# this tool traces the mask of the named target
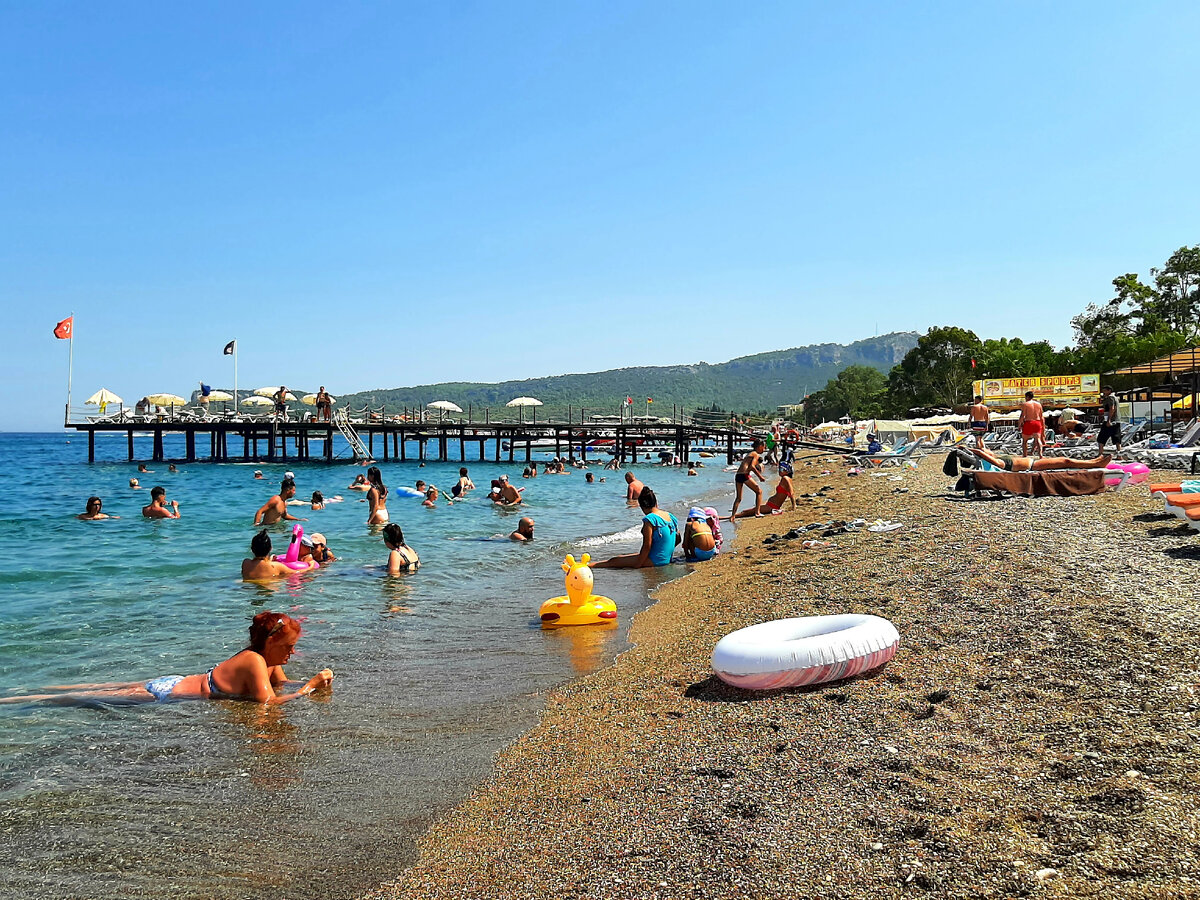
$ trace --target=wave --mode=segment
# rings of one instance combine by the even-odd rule
[[[628,542],[639,538],[641,533],[641,523],[620,531],[582,539],[576,542],[576,545],[584,547],[599,546]]]

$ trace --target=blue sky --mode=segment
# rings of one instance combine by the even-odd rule
[[[51,429],[62,419],[67,345],[50,334],[56,320],[76,313],[75,402],[103,385],[132,400],[150,391],[189,392],[200,378],[225,385],[233,374],[220,348],[237,337],[242,388],[278,383],[343,391],[451,380],[488,380],[706,360],[939,324],[971,326],[982,336],[1070,341],[1070,316],[1109,296],[1112,277],[1162,263],[1177,246],[1200,242],[1195,101],[1200,10],[1195,4],[1037,3],[318,3],[90,4],[6,2],[0,2],[0,287],[8,338],[0,367],[4,429]]]

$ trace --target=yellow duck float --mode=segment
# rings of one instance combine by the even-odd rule
[[[567,595],[546,600],[539,609],[542,628],[551,628],[575,625],[590,625],[614,623],[617,617],[617,607],[612,599],[591,594],[594,581],[589,564],[591,555],[585,553],[577,563],[572,555],[567,555],[562,566],[564,572]]]

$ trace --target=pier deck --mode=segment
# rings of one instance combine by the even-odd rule
[[[551,442],[556,456],[585,459],[608,453],[625,464],[645,445],[669,448],[686,463],[698,448],[724,453],[729,463],[750,439],[750,434],[734,429],[682,424],[636,424],[574,425],[550,423],[441,422],[419,423],[365,422],[352,425],[373,458],[381,460],[456,460],[531,461],[535,447],[549,450]],[[168,420],[145,422],[70,422],[66,427],[88,434],[88,462],[94,462],[97,433],[125,433],[129,461],[137,460],[137,441],[151,440],[151,453],[140,460],[150,462],[166,461],[163,436],[175,434],[184,436],[185,455],[173,459],[180,462],[213,461],[277,462],[282,461],[350,461],[354,457],[335,454],[334,443],[340,429],[333,422],[184,420]],[[201,456],[197,447],[208,451]]]

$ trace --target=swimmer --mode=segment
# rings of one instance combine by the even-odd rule
[[[429,486],[425,494],[425,498],[422,504],[422,506],[429,508],[435,508],[439,493],[439,492],[436,486]]]
[[[165,488],[161,486],[155,486],[151,491],[151,503],[142,509],[142,513],[145,518],[166,519],[177,519],[181,518],[178,508],[178,502],[174,500],[166,501],[165,496]]]
[[[518,505],[523,503],[520,491],[510,484],[507,475],[501,475],[499,478],[499,484],[500,500],[496,502],[512,505]]]
[[[682,545],[685,555],[685,559],[689,561],[705,561],[714,557],[717,553],[716,540],[706,514],[702,508],[692,507],[688,513],[682,540]]]
[[[139,474],[153,474],[153,471],[148,469],[144,463],[139,463],[137,470]]]
[[[755,496],[755,505],[753,511],[755,517],[761,516],[762,492],[755,479],[757,477],[758,481],[766,481],[762,469],[761,455],[765,447],[765,441],[756,438],[751,452],[742,459],[735,477],[736,492],[730,519],[737,517],[737,511],[742,499],[743,488],[748,484]]]
[[[168,467],[168,473],[178,473],[178,470],[175,464],[170,464]]]
[[[638,501],[641,492],[644,488],[643,483],[635,477],[632,472],[625,473],[625,480],[628,486],[626,497],[627,503],[632,505]]]
[[[255,480],[261,480],[265,478],[261,470],[255,470],[253,476]]]
[[[696,470],[696,464],[693,462],[689,462],[688,465],[687,476],[691,477],[694,476],[698,476],[698,472]]]
[[[534,536],[535,521],[529,517],[524,517],[519,520],[516,530],[509,535],[509,539],[513,541],[526,542],[532,540]]]
[[[406,571],[415,571],[420,565],[419,557],[416,551],[406,545],[401,527],[397,524],[391,522],[383,530],[383,537],[385,545],[390,550],[387,566],[388,574],[399,574]]]
[[[370,486],[367,482],[365,475],[359,473],[352,484],[348,486],[348,489],[365,492],[370,490]]]
[[[590,484],[594,484],[595,482],[594,476],[592,472],[587,472],[585,476],[585,483]]]
[[[525,480],[531,477],[530,471],[530,467],[526,466],[523,471],[522,476]]]
[[[388,491],[382,480],[381,472],[377,467],[373,466],[367,470],[367,480],[370,485],[366,498],[369,506],[367,525],[379,525],[389,523],[389,514],[386,508],[386,500]]]
[[[279,494],[274,495],[256,512],[253,523],[254,526],[273,524],[281,520],[300,521],[306,521],[290,515],[286,510],[287,502],[296,494],[295,481],[286,477],[281,483]]]
[[[131,478],[129,481],[129,485],[130,489],[135,490],[140,490],[140,484],[138,478]]]
[[[452,487],[451,492],[452,496],[458,499],[464,498],[467,491],[475,489],[475,485],[468,475],[468,469],[462,466],[459,471],[459,478],[457,483]]]
[[[298,571],[283,563],[272,559],[272,542],[265,528],[253,537],[250,545],[253,558],[243,560],[241,566],[241,574],[244,581],[264,581],[290,577]],[[310,559],[308,568],[312,568]]]
[[[415,490],[425,494],[426,488],[426,482],[423,480],[417,480],[415,483]]]
[[[264,611],[255,616],[251,625],[249,646],[203,673],[185,676],[175,675],[163,676],[144,682],[64,685],[48,688],[58,692],[0,699],[0,703],[45,701],[62,704],[100,700],[119,703],[144,703],[194,699],[239,700],[276,705],[329,688],[334,677],[332,670],[324,668],[295,692],[280,695],[276,690],[289,682],[282,666],[291,658],[301,633],[301,623],[286,614]]]
[[[85,512],[76,516],[77,519],[84,520],[91,520],[114,519],[121,518],[118,516],[112,516],[102,512],[102,501],[100,497],[96,496],[92,496],[87,500]]]
[[[314,532],[310,535],[305,535],[305,538],[311,538],[311,558],[323,566],[330,562],[338,560],[337,558],[328,547],[326,539],[324,535],[318,532]]]
[[[649,487],[642,487],[638,499],[638,505],[643,513],[642,528],[642,545],[638,553],[621,555],[596,563],[591,563],[591,568],[637,568],[665,566],[669,564],[675,547],[681,542],[678,523],[675,516],[658,508],[656,495]]]

